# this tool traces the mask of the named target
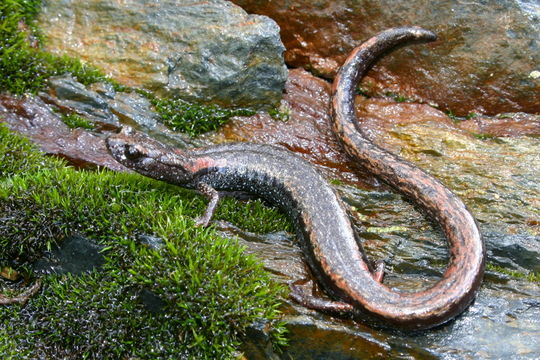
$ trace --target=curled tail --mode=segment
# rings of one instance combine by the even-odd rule
[[[416,166],[372,143],[362,130],[355,113],[354,101],[356,85],[378,59],[397,48],[410,44],[434,41],[436,37],[435,33],[416,27],[406,27],[387,30],[371,38],[353,50],[341,68],[333,84],[332,110],[334,131],[343,144],[346,152],[364,168],[407,197],[416,205],[420,207],[439,223],[449,243],[450,261],[444,275],[432,288],[416,293],[400,293],[374,281],[368,285],[352,282],[347,292],[352,295],[352,301],[374,315],[400,326],[415,328],[428,328],[445,322],[461,313],[473,300],[482,280],[485,264],[485,249],[476,222],[461,200],[439,181]],[[368,291],[377,291],[376,295],[365,293]]]

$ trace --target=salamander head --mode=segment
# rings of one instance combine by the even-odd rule
[[[145,134],[134,130],[130,127],[124,126],[120,132],[107,138],[106,142],[109,151],[113,158],[125,166],[138,172],[146,176],[156,179],[179,185],[185,184],[194,178],[189,170],[192,166],[192,161],[189,160],[187,156],[178,149],[165,145],[151,138]]]

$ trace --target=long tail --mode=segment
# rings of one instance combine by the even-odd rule
[[[360,285],[353,300],[369,312],[401,326],[417,328],[426,328],[443,323],[459,314],[472,302],[481,283],[485,265],[485,249],[476,222],[460,199],[436,179],[414,165],[372,143],[362,129],[356,117],[354,105],[355,90],[358,83],[375,62],[384,55],[395,49],[409,44],[430,42],[436,39],[436,35],[429,31],[415,27],[389,29],[370,39],[352,51],[334,81],[332,98],[334,130],[344,145],[346,152],[364,168],[406,196],[414,203],[423,209],[440,224],[450,245],[450,262],[441,280],[431,288],[417,293],[401,293],[390,289],[382,285],[378,286],[374,285],[372,290],[380,292],[375,296],[362,294],[366,289]]]

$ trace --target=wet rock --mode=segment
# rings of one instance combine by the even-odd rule
[[[460,196],[471,209],[476,218],[485,226],[489,226],[509,234],[525,234],[540,235],[539,211],[540,205],[540,189],[537,175],[540,171],[540,162],[538,156],[540,145],[538,138],[525,136],[519,137],[478,138],[466,132],[432,122],[396,126],[379,140],[387,148],[413,162],[434,175]]]
[[[302,252],[294,242],[294,235],[283,232],[266,234],[257,234],[244,231],[227,222],[219,221],[213,221],[213,224],[218,227],[220,234],[225,237],[237,237],[241,246],[245,246],[247,253],[253,254],[261,260],[264,265],[265,269],[272,273],[280,282],[289,283],[302,279],[308,279],[310,275],[304,262]]]
[[[264,16],[248,15],[239,7],[227,1],[215,0],[201,2],[186,0],[178,1],[168,0],[150,5],[144,0],[121,2],[101,0],[85,1],[63,0],[59,1],[45,1],[39,22],[47,40],[47,50],[81,58],[107,71],[116,79],[125,85],[145,88],[163,94],[178,96],[190,101],[215,103],[226,106],[242,106],[259,107],[278,103],[287,74],[282,55],[284,48],[279,37],[279,29],[275,22]]]
[[[503,118],[507,127],[474,129],[474,134],[462,129],[467,121],[454,121],[441,111],[424,104],[401,102],[386,98],[365,98],[359,95],[356,100],[357,114],[367,135],[376,143],[427,170],[440,179],[463,198],[468,205],[477,210],[475,214],[483,224],[497,224],[508,233],[539,233],[540,227],[537,210],[540,206],[536,172],[540,173],[538,157],[539,145],[537,138],[520,135],[525,133],[536,135],[537,116],[516,114],[509,118]],[[283,103],[291,111],[287,122],[274,120],[270,116],[261,114],[248,118],[236,118],[214,136],[214,141],[246,141],[278,144],[286,147],[315,164],[328,176],[365,188],[382,189],[376,179],[360,169],[344,155],[330,128],[329,105],[329,84],[302,70],[290,70]],[[478,130],[483,134],[500,134],[506,137],[485,138],[476,135]],[[499,118],[482,117],[486,123],[490,121],[496,124]]]
[[[525,282],[512,281],[508,288],[503,293],[498,289],[492,289],[490,284],[484,286],[472,307],[463,315],[450,324],[416,337],[406,336],[404,340],[401,336],[395,336],[392,340],[395,346],[404,341],[416,343],[418,347],[427,349],[439,358],[446,359],[461,359],[465,358],[484,359],[504,358],[521,359],[534,359],[540,350],[540,341],[536,335],[540,326],[540,310],[536,300],[540,294],[540,288],[536,285]]]
[[[377,180],[357,167],[344,153],[331,130],[331,124],[329,103],[330,99],[330,84],[301,69],[290,70],[289,80],[286,85],[282,108],[287,111],[288,121],[281,121],[274,119],[267,114],[261,113],[249,118],[236,118],[224,126],[212,139],[217,142],[230,141],[247,141],[282,145],[315,164],[330,177],[363,186],[378,184]],[[452,119],[445,113],[429,105],[409,102],[399,102],[391,98],[368,98],[359,95],[356,99],[357,114],[367,135],[376,143],[393,151],[400,152],[402,147],[407,149],[411,144],[392,147],[400,136],[407,137],[408,135],[400,135],[401,130],[416,124],[427,124],[444,132],[461,134],[464,147],[468,141],[483,143],[477,139],[472,139],[471,133],[478,137],[513,137],[527,135],[540,135],[540,121],[537,115],[518,113],[495,117],[477,116],[470,119]],[[417,150],[436,154],[441,145],[435,144],[436,138],[431,143],[432,149]],[[424,131],[422,135],[414,136],[420,141],[420,137],[434,138]]]
[[[375,67],[362,86],[367,92],[374,93],[392,92],[434,103],[463,116],[470,112],[493,114],[512,111],[540,112],[540,76],[537,76],[540,59],[539,43],[540,39],[540,8],[536,3],[522,0],[507,0],[495,2],[446,0],[435,4],[426,0],[402,3],[391,1],[309,1],[299,0],[289,1],[285,6],[280,2],[271,1],[233,0],[249,12],[270,16],[280,25],[282,38],[286,48],[285,59],[290,66],[296,67],[301,66],[327,77],[332,77],[352,48],[379,31],[392,27],[410,25],[422,26],[438,33],[439,39],[435,44],[410,47],[390,56]]]
[[[347,359],[355,360],[375,358],[383,359],[386,358],[391,358],[391,347],[371,334],[367,328],[362,332],[354,329],[354,326],[345,326],[337,321],[333,322],[323,317],[319,318],[316,316],[298,315],[287,318],[287,327],[291,333],[290,340],[290,345],[281,358],[284,359],[330,359],[334,360]]]
[[[158,251],[163,248],[165,244],[162,238],[146,234],[141,234],[137,236],[137,241],[142,244],[153,250]]]
[[[41,94],[41,97],[48,102],[53,104],[61,109],[65,112],[74,112],[103,127],[117,129],[121,128],[121,123],[130,125],[138,128],[143,127],[150,129],[154,128],[157,124],[158,114],[152,110],[152,106],[147,98],[135,92],[120,92],[116,93],[110,85],[102,83],[93,84],[89,89],[82,84],[76,81],[71,75],[67,74],[62,76],[54,77],[49,80],[49,94]],[[93,87],[96,91],[91,90]]]
[[[271,328],[268,323],[260,322],[256,322],[246,329],[246,333],[243,335],[244,341],[240,349],[243,355],[242,359],[259,360],[279,360],[280,356],[274,351],[270,334]]]
[[[45,257],[37,261],[33,268],[35,272],[48,274],[52,273],[61,274],[69,273],[75,275],[87,273],[97,270],[104,265],[105,260],[101,251],[104,247],[99,245],[90,239],[79,235],[72,235],[63,240],[59,246],[55,248]]]
[[[481,116],[473,116],[472,118],[462,121],[457,124],[458,127],[477,134],[496,137],[519,136],[529,135],[536,136],[540,136],[540,115],[521,113],[504,113],[495,117]]]
[[[139,293],[139,298],[142,303],[148,311],[154,314],[162,313],[166,306],[166,302],[154,293],[151,291],[146,289],[142,289]]]
[[[58,77],[54,77],[49,81],[50,88],[48,93],[40,93],[41,99],[57,108],[64,113],[75,113],[94,123],[99,130],[119,130],[122,126],[127,125],[148,133],[165,143],[182,148],[198,146],[202,146],[206,142],[192,138],[187,135],[171,131],[158,121],[160,115],[154,111],[152,104],[146,97],[136,92],[116,92],[111,84],[105,83],[96,83],[86,87],[71,76],[67,74]]]
[[[76,81],[70,74],[61,76],[49,78],[50,96],[45,97],[47,101],[53,103],[60,108],[70,112],[74,112],[87,118],[93,122],[102,123],[112,125],[118,128],[120,125],[118,118],[112,113],[106,100],[107,98],[93,91],[89,90],[82,84]]]
[[[9,128],[29,138],[41,148],[45,153],[57,155],[65,158],[76,166],[87,167],[103,166],[115,170],[128,171],[125,167],[114,160],[110,155],[107,149],[103,138],[80,129],[70,129],[62,121],[59,114],[55,113],[50,106],[44,103],[41,99],[33,97],[13,97],[6,95],[0,95],[0,121],[6,123]]]
[[[200,146],[208,144],[207,140],[195,139],[183,134],[172,132],[162,124],[157,122],[158,114],[151,110],[148,100],[137,93],[116,93],[104,84],[94,84],[95,91],[89,90],[69,76],[61,77],[61,83],[72,90],[59,92],[72,99],[58,98],[54,90],[49,94],[41,93],[39,98],[30,96],[22,97],[15,97],[5,94],[0,94],[0,122],[5,122],[13,130],[29,138],[41,148],[45,153],[57,155],[64,158],[77,167],[88,167],[103,166],[113,170],[130,171],[110,156],[105,144],[105,138],[112,130],[116,130],[125,124],[147,132],[164,143],[181,148]],[[71,129],[62,121],[62,113],[72,113],[81,114],[96,125],[97,131],[89,132],[79,128]],[[106,117],[118,119],[113,123],[103,122]],[[76,93],[85,94],[79,99],[87,98],[78,102]],[[91,103],[100,104],[94,107]]]
[[[120,92],[115,95],[113,99],[109,103],[110,111],[120,118],[123,124],[139,127],[143,127],[151,129],[156,127],[158,116],[156,112],[152,111],[152,106],[149,100],[137,93],[128,93]]]
[[[540,341],[536,335],[540,329],[539,284],[522,279],[517,279],[492,271],[488,271],[481,290],[475,302],[461,316],[445,325],[419,333],[408,333],[385,328],[371,327],[361,318],[356,321],[336,318],[290,303],[286,304],[283,309],[288,330],[289,345],[279,359],[349,359],[386,358],[457,359],[469,358],[480,359],[509,358],[516,359],[534,359],[540,349]],[[381,242],[376,247],[392,247],[393,256],[387,260],[387,274],[385,284],[405,290],[417,291],[430,285],[440,277],[445,264],[445,249],[441,235],[424,234],[424,238],[415,237],[415,232],[422,232],[422,225],[414,219],[410,231],[404,234],[393,234],[399,238],[400,247]],[[266,342],[260,340],[264,333],[255,331],[247,334],[243,349],[250,359],[272,359],[279,355],[267,351]],[[516,241],[514,236],[500,234],[496,239],[489,234],[488,247],[502,249],[508,246],[498,245],[493,242],[509,245]],[[423,262],[437,263],[440,270],[438,275],[431,274],[416,264]],[[495,257],[490,249],[488,261],[493,262],[498,257],[517,256],[519,249],[505,256],[503,251]],[[274,247],[273,258],[284,259],[281,247]],[[267,263],[273,260],[267,258],[270,252],[260,253],[256,249],[255,254]],[[243,241],[250,249],[253,239]],[[401,216],[404,221],[410,215],[405,212]],[[422,254],[429,255],[430,259],[421,260]],[[429,241],[436,241],[432,246],[425,246]],[[364,244],[370,241],[361,234]],[[408,270],[404,265],[411,262]],[[294,265],[294,260],[290,259],[290,264]],[[425,282],[426,276],[431,281]],[[242,238],[244,234],[236,233]]]
[[[540,196],[538,183],[540,142],[535,136],[534,126],[520,128],[521,124],[535,124],[534,117],[517,115],[506,119],[508,127],[493,138],[475,135],[495,131],[487,127],[465,130],[464,121],[457,121],[440,111],[424,104],[398,102],[390,98],[356,98],[356,107],[362,126],[373,141],[423,168],[443,181],[465,201],[477,219],[487,243],[489,269],[501,268],[518,275],[488,269],[482,289],[475,303],[462,316],[444,326],[417,334],[369,327],[361,317],[355,322],[335,318],[288,303],[284,308],[289,331],[290,345],[281,358],[370,358],[483,359],[502,358],[533,359],[540,350],[540,345],[535,336],[540,328],[537,305],[540,289],[537,281],[525,280],[527,274],[537,273],[540,254],[538,247]],[[217,141],[240,140],[281,144],[310,160],[332,178],[337,177],[347,182],[336,187],[348,206],[356,230],[370,261],[383,260],[386,265],[385,285],[405,291],[420,291],[433,285],[442,275],[448,262],[447,244],[438,227],[398,194],[383,186],[376,186],[376,181],[349,162],[338,164],[346,169],[335,174],[350,172],[351,176],[336,177],[331,169],[338,167],[330,160],[341,155],[340,145],[331,136],[328,112],[329,84],[301,70],[291,70],[282,107],[290,110],[287,123],[262,114],[249,118],[236,118],[214,137]],[[241,243],[262,260],[279,281],[288,282],[311,278],[301,260],[302,254],[294,254],[295,246],[282,241],[275,243],[264,236],[256,236],[238,231],[231,234],[241,238]],[[483,116],[485,122],[499,120]],[[286,273],[283,269],[296,269]]]
[[[540,273],[540,236],[535,236],[524,234],[519,234],[511,235],[492,232],[486,232],[484,236],[489,257],[492,264],[503,267],[510,270],[516,270],[523,274],[534,273]]]

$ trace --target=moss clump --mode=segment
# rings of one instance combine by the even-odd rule
[[[61,241],[65,234],[76,231],[101,243],[105,248],[106,263],[103,272],[76,277],[64,276],[48,276],[43,279],[43,293],[31,299],[22,315],[18,305],[6,306],[0,313],[0,328],[7,324],[18,324],[8,336],[0,336],[0,349],[17,354],[28,353],[30,358],[61,356],[80,358],[121,358],[233,358],[241,334],[247,325],[261,319],[276,320],[283,288],[275,283],[252,256],[247,256],[236,242],[220,238],[212,228],[195,228],[193,218],[203,211],[206,201],[192,192],[135,174],[125,174],[102,170],[97,172],[79,171],[68,167],[60,160],[44,157],[34,150],[23,140],[0,127],[0,144],[16,144],[36,166],[29,163],[24,172],[16,169],[13,164],[1,164],[7,169],[0,179],[0,230],[0,260],[20,267],[33,261],[46,249]],[[246,207],[230,199],[220,211],[230,211],[231,206],[240,210],[237,225],[251,231],[261,230],[254,219],[274,218],[265,224],[264,231],[281,229],[289,226],[282,216],[256,202]],[[151,292],[163,302],[163,311],[154,313],[146,309],[139,295],[143,291]],[[154,251],[138,240],[144,233],[162,239],[164,246]],[[10,156],[0,153],[5,162],[23,158],[17,154]],[[13,148],[7,145],[1,151]]]
[[[35,92],[46,85],[46,81],[49,77],[66,73],[70,73],[84,85],[107,79],[98,69],[82,63],[80,60],[64,56],[53,55],[40,49],[42,37],[34,24],[41,5],[41,0],[3,0],[0,4],[0,75],[0,89],[16,94],[20,94],[28,92]]]
[[[486,263],[486,269],[495,272],[509,276],[516,279],[528,280],[526,281],[540,283],[540,273],[531,272],[525,273],[518,271],[509,269],[501,266],[495,265],[491,263]]]
[[[289,121],[289,120],[291,116],[291,110],[289,106],[285,103],[282,103],[279,107],[275,107],[269,110],[268,113],[274,120],[279,121],[285,122]]]
[[[342,186],[346,184],[342,181],[342,180],[334,178],[329,180],[330,184],[337,186]]]
[[[180,99],[162,99],[145,92],[140,92],[148,98],[161,117],[163,123],[171,129],[189,134],[191,136],[195,136],[209,131],[213,131],[217,129],[225,123],[232,117],[237,116],[250,116],[256,113],[248,109],[225,109],[212,105],[198,105],[189,103]]]
[[[385,96],[392,98],[395,101],[399,103],[412,102],[414,101],[410,98],[404,95],[398,93],[392,92],[387,92],[386,91]]]
[[[78,115],[74,113],[70,113],[68,114],[63,114],[61,117],[62,121],[70,128],[72,129],[77,128],[87,129],[89,130],[94,129],[94,124],[90,121],[81,116]]]
[[[176,278],[185,268],[169,268],[165,265],[160,267],[167,271],[156,270],[150,274],[146,270],[140,280],[148,283],[152,278],[147,275],[158,275],[155,287],[162,292],[155,294],[162,297],[164,292],[170,292],[171,296],[159,311],[149,311],[141,295],[141,288],[127,274],[94,273],[77,276],[55,275],[47,277],[48,284],[40,295],[29,302],[22,312],[19,306],[2,309],[0,316],[0,328],[10,328],[10,332],[0,343],[0,348],[12,353],[17,349],[25,353],[27,358],[67,359],[123,359],[127,358],[148,359],[210,359],[233,358],[237,344],[234,340],[240,330],[250,318],[241,318],[234,314],[251,310],[238,307],[242,305],[254,306],[245,294],[239,299],[235,296],[226,297],[222,287],[213,294],[208,294],[201,289],[197,292],[189,291],[191,284],[181,288],[183,292],[173,293],[182,282]],[[218,308],[223,310],[225,314],[215,314]],[[185,274],[180,274],[182,279],[189,279]],[[215,304],[223,299],[228,303]],[[166,272],[172,271],[173,276],[169,277]],[[269,311],[264,308],[259,314]],[[235,306],[234,300],[240,300]],[[227,288],[227,280],[223,284]]]
[[[35,147],[26,139],[17,136],[13,136],[8,129],[0,124],[0,180],[11,177],[12,175],[24,173],[31,171],[59,168],[64,166],[62,162],[53,158],[45,157],[35,149]]]

